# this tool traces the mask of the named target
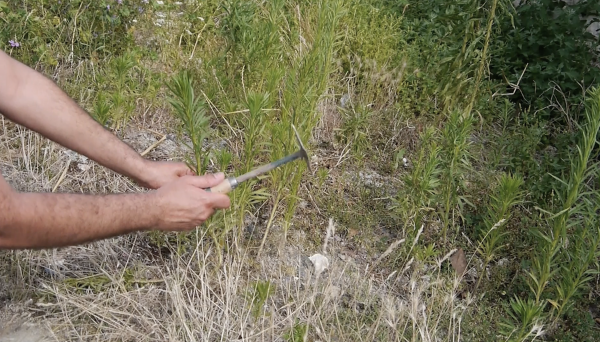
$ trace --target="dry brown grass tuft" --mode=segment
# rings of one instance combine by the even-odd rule
[[[336,130],[340,128],[342,123],[342,117],[338,109],[336,102],[332,99],[327,98],[318,103],[318,110],[321,114],[319,123],[315,129],[314,139],[319,143],[326,143],[331,144],[335,143]]]
[[[149,341],[279,341],[298,323],[308,326],[309,340],[334,341],[402,341],[436,341],[460,335],[461,316],[469,303],[456,298],[456,290],[459,284],[443,277],[433,269],[420,267],[413,261],[403,270],[385,274],[380,270],[371,271],[367,263],[344,254],[338,239],[331,235],[326,252],[314,246],[306,251],[301,242],[306,238],[296,231],[282,253],[267,253],[251,262],[246,250],[231,248],[220,268],[213,245],[200,237],[196,249],[185,255],[172,254],[160,260],[147,258],[149,248],[143,234],[102,241],[88,246],[72,247],[61,251],[27,252],[18,258],[39,272],[30,281],[35,281],[39,300],[25,310],[35,315],[32,321],[51,327],[58,340]],[[257,317],[252,316],[252,307],[245,296],[256,281],[268,281],[274,285],[274,294],[268,298]],[[312,253],[323,253],[329,260],[329,268],[317,277],[308,258]]]

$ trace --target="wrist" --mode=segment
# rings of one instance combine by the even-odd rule
[[[151,230],[159,230],[161,225],[161,220],[164,215],[162,211],[164,206],[162,205],[161,196],[155,189],[149,192],[141,195],[145,197],[145,202],[144,209],[147,214],[147,221],[146,226]]]
[[[139,156],[135,161],[131,163],[131,167],[128,171],[126,175],[128,176],[137,183],[142,186],[152,188],[151,184],[153,183],[153,169],[150,161]]]

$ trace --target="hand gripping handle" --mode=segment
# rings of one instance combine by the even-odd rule
[[[210,192],[217,193],[221,193],[225,194],[236,188],[238,184],[237,180],[233,177],[229,177],[214,187],[205,189],[205,191]]]

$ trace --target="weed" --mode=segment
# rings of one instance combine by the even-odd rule
[[[545,303],[544,302],[540,303],[532,299],[523,300],[517,297],[510,301],[510,308],[507,310],[512,321],[505,320],[505,322],[501,323],[502,333],[509,338],[510,341],[523,341],[529,338],[534,339],[543,334],[543,319]],[[518,322],[516,326],[513,322]]]
[[[308,330],[308,326],[305,324],[300,323],[296,323],[293,327],[290,332],[285,334],[284,337],[288,342],[302,342],[306,341]]]
[[[360,159],[365,150],[369,145],[368,137],[369,119],[372,113],[366,106],[360,106],[358,109],[353,107],[348,110],[343,111],[344,117],[343,123],[339,133],[339,138],[342,143],[351,146],[354,153]]]
[[[541,307],[547,302],[552,304],[551,318],[556,322],[574,295],[591,279],[589,267],[591,262],[597,257],[599,237],[595,222],[595,216],[589,216],[588,212],[595,212],[597,207],[595,195],[583,190],[587,179],[597,173],[595,164],[589,165],[597,140],[596,136],[600,126],[600,91],[595,90],[589,93],[589,100],[586,112],[587,121],[581,128],[582,135],[577,147],[578,153],[571,161],[571,172],[568,179],[560,180],[562,187],[557,190],[559,205],[559,211],[548,218],[550,226],[547,232],[541,229],[535,232],[539,239],[539,247],[532,261],[532,269],[528,273],[528,283],[535,300],[531,302],[536,308]],[[522,327],[528,326],[531,322],[530,317],[526,315],[527,321],[521,321]],[[514,305],[522,305],[522,301]],[[567,231],[571,232],[568,239]]]
[[[465,203],[469,203],[464,194],[464,182],[465,174],[471,170],[470,139],[474,120],[470,114],[463,114],[458,111],[452,111],[449,116],[441,135],[443,143],[439,156],[443,159],[442,166],[442,193],[444,203],[442,216],[443,222],[443,231],[444,241],[446,241],[447,235],[447,229],[451,222],[455,222],[456,219],[450,217],[452,211],[453,217],[455,210],[463,212],[462,208]]]
[[[209,119],[206,113],[206,103],[204,98],[196,95],[194,89],[193,81],[189,72],[184,71],[173,77],[168,87],[172,94],[168,102],[173,106],[175,113],[183,125],[184,130],[191,140],[192,146],[188,146],[194,152],[194,161],[188,159],[188,165],[198,174],[204,174],[206,170],[208,159],[203,149],[204,143],[208,136],[208,129]]]
[[[394,198],[392,209],[396,210],[401,214],[401,218],[407,228],[409,222],[412,221],[415,227],[420,227],[424,219],[426,213],[432,211],[432,205],[439,194],[441,183],[440,177],[442,172],[440,155],[441,149],[435,135],[435,129],[429,128],[421,135],[421,146],[417,156],[412,163],[414,166],[410,173],[405,176],[404,180],[407,190],[400,193],[398,197]]]
[[[247,299],[252,308],[251,311],[255,319],[259,317],[267,300],[275,291],[275,285],[268,281],[257,281],[253,286],[252,290]]]
[[[505,228],[511,217],[511,208],[523,202],[523,180],[520,176],[503,174],[500,179],[494,193],[490,198],[490,203],[487,205],[488,211],[483,221],[483,225],[479,229],[479,235],[478,239],[480,244],[478,251],[483,259],[483,264],[476,287],[478,288],[485,274],[487,266],[496,258],[501,254],[500,251],[503,246],[502,242],[508,233]]]
[[[105,97],[104,93],[99,93],[95,103],[94,104],[93,114],[95,118],[98,122],[104,126],[109,124],[110,117],[109,113],[111,109],[111,105]]]
[[[576,119],[583,108],[580,104],[586,95],[584,89],[597,83],[600,78],[600,70],[593,66],[598,57],[590,46],[598,45],[598,39],[585,29],[595,21],[581,19],[600,11],[600,5],[596,2],[572,2],[568,6],[549,0],[521,3],[510,17],[499,18],[499,24],[504,36],[492,43],[492,49],[495,61],[491,65],[492,76],[498,80],[515,83],[519,80],[518,88],[512,87],[510,99],[527,107],[546,108],[538,114],[547,118],[553,118],[564,123],[569,120]],[[557,107],[552,106],[554,88],[559,88],[567,102],[566,107],[574,112],[566,118]]]

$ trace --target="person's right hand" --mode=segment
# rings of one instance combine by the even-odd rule
[[[201,176],[183,176],[176,180],[167,184],[155,191],[154,195],[157,200],[158,214],[158,225],[157,229],[168,231],[182,231],[191,230],[200,225],[210,217],[214,213],[215,209],[224,209],[230,207],[230,198],[224,194],[215,193],[204,191],[203,189],[218,185],[224,178],[223,173],[217,174],[209,174]]]

